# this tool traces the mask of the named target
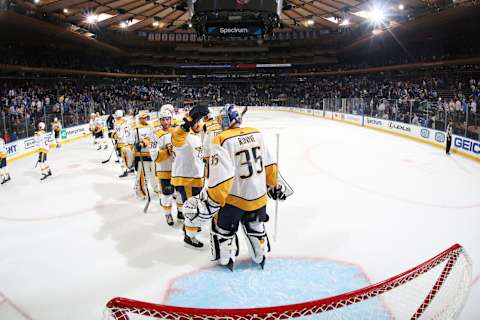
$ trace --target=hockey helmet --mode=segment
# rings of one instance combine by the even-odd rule
[[[118,118],[124,117],[123,116],[123,110],[116,110],[115,113],[115,117]]]
[[[165,110],[161,110],[158,115],[159,119],[166,118],[173,118],[172,113],[171,114],[170,110],[166,109]]]
[[[38,125],[39,130],[44,130],[45,128],[45,123],[43,122],[39,122]]]

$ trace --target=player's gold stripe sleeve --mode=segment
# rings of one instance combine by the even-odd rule
[[[188,136],[188,132],[185,132],[181,127],[177,127],[172,133],[172,144],[176,147],[180,147],[184,145]]]
[[[233,185],[234,179],[233,177],[229,179],[220,183],[215,186],[211,187],[209,187],[207,192],[210,199],[214,201],[216,203],[223,207],[225,204],[227,198]]]
[[[156,163],[160,163],[166,160],[170,157],[170,154],[169,154],[167,149],[160,149],[158,153],[157,158],[155,160]]]
[[[278,180],[277,171],[277,164],[272,164],[265,167],[266,177],[267,186],[272,187],[276,186],[278,183],[277,178]]]

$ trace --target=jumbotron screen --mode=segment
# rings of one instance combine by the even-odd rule
[[[194,12],[217,11],[224,11],[245,10],[258,11],[277,12],[278,4],[278,0],[197,0],[194,4]]]

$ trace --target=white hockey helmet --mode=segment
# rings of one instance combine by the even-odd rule
[[[166,118],[173,118],[173,116],[171,112],[169,110],[165,109],[166,110],[161,110],[159,113],[158,117],[159,119]]]
[[[123,117],[123,110],[116,110],[115,113],[115,118],[119,118]]]
[[[40,122],[38,123],[38,127],[40,130],[44,130],[45,128],[45,123],[44,122]]]
[[[174,106],[170,104],[165,104],[160,108],[160,112],[165,111],[169,111],[173,117],[173,115],[175,110],[174,111]]]

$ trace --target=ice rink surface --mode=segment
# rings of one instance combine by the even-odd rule
[[[294,196],[280,205],[278,239],[272,245],[271,257],[311,258],[345,262],[358,266],[373,283],[402,272],[432,257],[455,243],[463,245],[472,258],[474,282],[461,319],[480,319],[480,279],[480,163],[456,155],[446,156],[443,150],[407,139],[347,124],[285,112],[248,112],[243,125],[261,129],[269,146],[271,154],[275,156],[275,134],[280,133],[280,170],[295,191]],[[12,181],[0,188],[0,320],[30,319],[47,320],[101,319],[105,303],[112,297],[120,296],[157,303],[165,302],[171,282],[181,276],[212,265],[208,250],[196,251],[183,247],[183,235],[179,227],[167,227],[155,197],[147,214],[142,213],[144,202],[134,199],[133,178],[119,179],[120,167],[113,162],[101,165],[111,151],[96,151],[90,138],[85,138],[48,153],[53,176],[43,182],[39,182],[40,172],[34,169],[36,158],[30,157],[9,164]],[[241,237],[241,257],[246,258],[246,248]],[[268,227],[271,235],[274,224],[270,221]],[[299,272],[299,277],[310,276]]]

